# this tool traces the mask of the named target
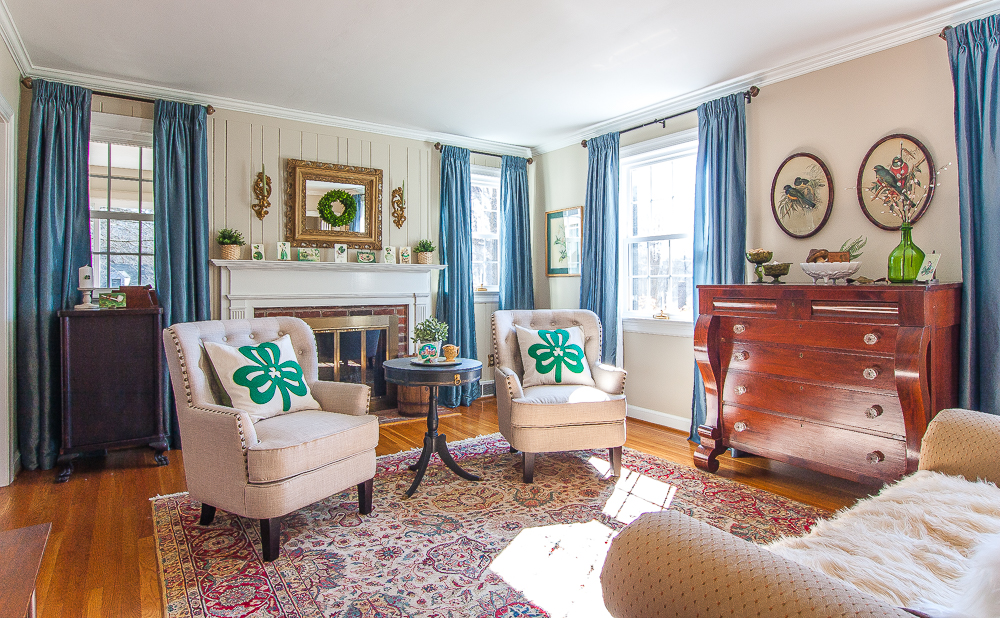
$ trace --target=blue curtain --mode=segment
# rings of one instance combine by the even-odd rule
[[[208,194],[207,117],[205,107],[157,100],[154,107],[154,175],[155,269],[156,288],[163,313],[163,326],[210,319]],[[172,448],[180,448],[180,438],[172,390],[169,386],[169,375],[165,372],[165,387],[164,400],[167,431]]]
[[[530,231],[530,217],[526,158],[513,156],[503,156],[501,165],[499,247],[500,274],[499,289],[499,310],[534,310],[532,258]]]
[[[586,194],[582,217],[581,277],[580,306],[596,313],[601,321],[603,331],[602,354],[604,363],[615,364],[618,338],[619,206],[619,133],[612,132],[587,141],[588,157],[588,170]]]
[[[449,324],[449,342],[460,347],[462,358],[477,358],[474,310],[474,288],[472,278],[471,173],[469,149],[450,146],[443,146],[441,158],[441,179],[440,228],[439,241],[441,262],[448,267],[440,272],[436,313],[437,319]],[[481,391],[480,384],[476,382],[458,387],[439,387],[439,403],[446,407],[467,406],[480,397]]]
[[[746,142],[744,93],[739,93],[702,104],[698,109],[699,142],[696,166],[695,206],[693,248],[693,277],[695,286],[713,284],[744,284],[746,235]],[[700,373],[696,367],[693,392],[692,421],[689,439],[698,442],[697,427],[706,421],[706,403],[704,386]],[[696,321],[699,308],[697,286],[694,291],[694,316]]]
[[[57,311],[71,308],[81,300],[78,288],[78,268],[90,264],[89,191],[89,153],[91,90],[36,79],[33,83],[25,171],[24,211],[20,233],[21,248],[18,263],[17,288],[17,424],[22,466],[26,469],[52,469],[57,458],[61,433],[60,333]]]
[[[349,226],[349,231],[354,232],[360,232],[364,231],[362,228],[362,218],[365,213],[365,193],[354,195],[357,208],[357,213],[355,217],[351,222]]]
[[[984,19],[963,24],[945,31],[955,93],[955,120],[958,161],[960,221],[963,286],[960,344],[959,406],[995,414],[1000,414],[1000,326],[1000,290],[996,283],[1000,278],[1000,138],[1000,17],[993,15]]]

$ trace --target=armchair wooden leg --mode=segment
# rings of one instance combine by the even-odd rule
[[[535,453],[522,452],[523,458],[523,479],[524,483],[533,483],[534,468],[535,460]]]
[[[613,476],[618,477],[622,476],[621,475],[622,446],[609,448],[609,460],[612,466]]]
[[[371,513],[373,509],[372,503],[373,495],[373,479],[369,479],[357,485],[358,491],[359,513],[362,515],[366,515]]]
[[[277,558],[280,552],[281,522],[281,517],[265,519],[260,520],[261,541],[263,558],[264,562],[272,562]]]
[[[214,520],[216,513],[216,507],[203,503],[202,503],[200,519],[199,520],[199,525],[204,526],[210,525]]]

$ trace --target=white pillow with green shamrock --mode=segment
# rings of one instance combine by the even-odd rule
[[[275,341],[237,347],[211,342],[203,343],[221,384],[231,399],[233,407],[247,412],[254,422],[289,412],[320,408],[318,402],[312,397],[288,334]]]
[[[522,386],[527,387],[539,385],[571,384],[593,386],[595,385],[584,350],[585,341],[582,329],[576,326],[546,330],[530,330],[515,324],[524,372]]]

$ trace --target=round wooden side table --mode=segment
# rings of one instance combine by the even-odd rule
[[[416,490],[423,478],[432,453],[437,452],[441,459],[449,469],[462,478],[473,481],[480,481],[479,477],[463,470],[455,461],[448,449],[445,435],[438,432],[437,394],[439,386],[458,386],[479,380],[481,376],[482,364],[479,360],[465,359],[457,359],[460,363],[452,365],[416,364],[411,362],[411,358],[399,358],[386,361],[383,365],[386,380],[399,385],[410,386],[428,386],[430,391],[427,420],[427,431],[424,438],[423,448],[417,463],[408,467],[416,473],[415,479],[405,495],[410,498]]]

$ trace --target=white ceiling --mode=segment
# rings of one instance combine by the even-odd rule
[[[767,71],[849,48],[910,27],[935,23],[996,7],[996,1],[872,0],[610,0],[426,0],[422,2],[319,0],[86,0],[0,0],[8,9],[16,34],[23,44],[30,74],[87,84],[126,80],[129,91],[175,89],[211,102],[216,97],[429,133],[441,133],[532,147],[563,143],[613,119],[627,120],[637,110],[662,110],[718,86],[764,76]]]

